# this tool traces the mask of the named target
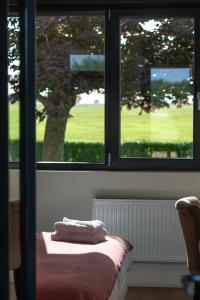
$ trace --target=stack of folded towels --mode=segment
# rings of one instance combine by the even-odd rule
[[[54,231],[51,235],[52,240],[57,241],[71,242],[88,243],[94,244],[99,242],[104,241],[107,234],[107,231],[103,222],[99,220],[84,221],[69,219],[65,217],[64,216],[63,221],[57,222],[54,225],[55,233]]]

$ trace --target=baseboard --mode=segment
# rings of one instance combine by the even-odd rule
[[[132,286],[141,287],[139,286],[148,287],[182,287],[181,280],[181,276],[179,275],[169,274],[163,275],[165,274],[150,274],[152,275],[146,274],[137,274],[129,272],[128,277],[128,286]]]
[[[135,263],[131,268],[128,274],[128,286],[147,287],[174,287],[181,288],[182,286],[181,277],[189,273],[188,272],[185,264],[169,263]]]

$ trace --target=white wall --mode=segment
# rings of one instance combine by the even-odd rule
[[[67,216],[71,218],[90,219],[92,212],[92,199],[96,197],[109,197],[126,198],[130,197],[145,198],[177,199],[189,195],[193,195],[200,196],[200,172],[126,172],[82,171],[54,172],[56,171],[37,171],[37,231],[49,231],[53,230],[54,221],[61,220],[63,216]],[[10,198],[15,199],[19,198],[19,188],[18,171],[12,170],[10,173]]]
[[[200,196],[200,173],[196,172],[128,172],[80,171],[59,172],[44,171],[37,171],[37,231],[52,231],[54,222],[62,219],[63,215],[71,218],[86,219],[90,219],[92,214],[92,199],[96,197],[138,198],[177,199],[189,195],[193,195]],[[181,287],[181,283],[180,279],[182,275],[187,273],[186,263],[173,263],[169,264],[163,263],[154,263],[151,272],[149,263],[142,263],[137,264],[133,263],[129,276],[129,285],[136,286],[160,286]],[[19,172],[13,169],[10,173],[10,198],[15,199],[19,198]]]

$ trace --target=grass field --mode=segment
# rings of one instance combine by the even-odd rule
[[[129,111],[125,108],[122,109],[121,116],[121,138],[122,142],[137,140],[152,141],[175,142],[188,142],[192,141],[192,121],[193,115],[192,110],[192,106],[185,106],[180,109],[173,107],[169,109],[162,109],[154,113],[139,115],[139,110],[135,109]],[[65,139],[68,141],[103,142],[104,138],[104,105],[77,105],[69,112],[74,116],[69,119]],[[10,139],[19,139],[19,109],[18,104],[10,104]],[[42,142],[44,135],[45,121],[39,124],[37,121],[37,140]]]

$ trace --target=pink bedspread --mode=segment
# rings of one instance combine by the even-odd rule
[[[131,250],[132,246],[126,241],[121,238],[114,236],[107,236],[106,241],[99,243],[95,245],[72,243],[52,241],[50,233],[43,232],[37,235],[37,275],[36,279],[37,289],[37,300],[106,300],[110,295],[115,282],[115,280],[122,264],[123,259],[127,252]]]

